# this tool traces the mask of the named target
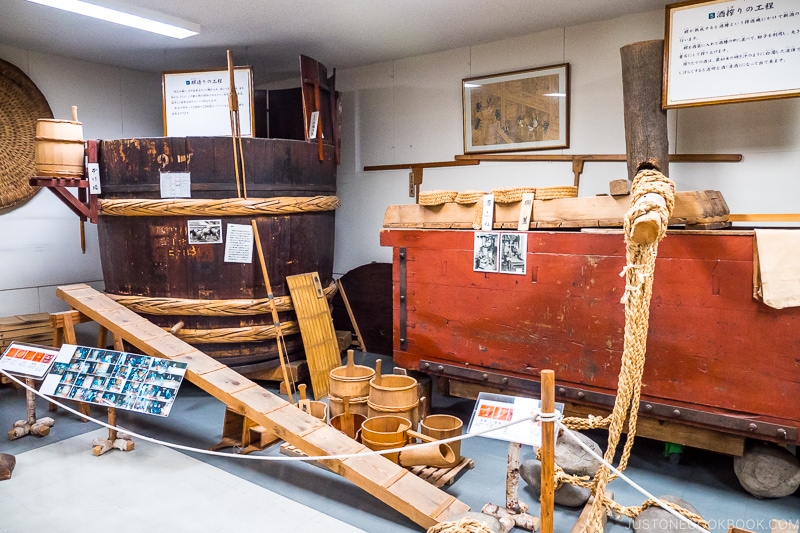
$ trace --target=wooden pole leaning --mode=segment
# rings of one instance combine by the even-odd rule
[[[281,326],[276,307],[263,251],[256,221],[251,219],[251,224],[264,280],[271,313],[275,328],[276,336],[276,342],[283,379],[287,391],[287,395],[290,403],[294,403],[293,396],[293,389],[287,369],[287,363],[285,359],[285,345]]]
[[[553,533],[554,495],[554,471],[555,423],[551,418],[555,412],[555,401],[554,370],[541,370],[541,413],[545,418],[541,421],[542,433],[541,458],[540,522],[541,533]]]
[[[235,176],[237,191],[237,197],[242,198],[239,169],[239,146],[237,146],[237,133],[239,130],[239,108],[237,91],[236,91],[232,51],[227,49],[227,58],[229,78],[229,98],[228,96],[231,127]]]

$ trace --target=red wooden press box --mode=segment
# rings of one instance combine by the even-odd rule
[[[620,301],[624,288],[625,245],[621,231],[531,231],[520,234],[527,240],[524,275],[475,271],[474,232],[465,230],[383,229],[380,244],[393,247],[394,360],[401,366],[439,376],[441,381],[478,390],[506,391],[510,394],[538,396],[540,370],[555,370],[557,401],[584,408],[612,409],[623,348],[624,308]],[[774,309],[754,298],[754,232],[744,230],[673,231],[660,243],[654,282],[640,412],[643,419],[737,437],[749,437],[786,444],[800,443],[800,308]]]

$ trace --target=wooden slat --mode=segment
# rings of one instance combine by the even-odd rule
[[[88,316],[115,335],[137,347],[142,353],[189,363],[186,379],[213,395],[235,411],[309,455],[329,455],[365,451],[364,447],[333,428],[299,409],[197,350],[181,345],[181,341],[161,342],[162,338],[157,336],[156,348],[150,344],[153,329],[137,319],[138,315],[126,309],[122,312],[110,304],[115,302],[84,284],[57,288],[57,295],[75,309]],[[326,460],[325,465],[425,528],[432,526],[469,510],[467,505],[415,476],[411,475],[403,468],[380,456],[370,455],[365,457],[355,456],[344,461],[336,459]],[[167,352],[170,345],[174,351],[174,356]]]
[[[626,196],[597,196],[593,197],[563,198],[548,200],[534,200],[531,228],[621,226],[624,216],[630,205],[630,198]],[[383,226],[389,228],[462,229],[472,229],[475,211],[475,206],[463,206],[452,202],[432,208],[413,204],[387,206]],[[717,191],[678,191],[675,196],[675,205],[669,225],[688,224],[705,224],[715,222],[727,222],[729,213],[721,194]],[[495,205],[494,229],[517,229],[519,216],[519,203]]]
[[[324,294],[320,294],[315,284],[315,277],[318,281],[318,273],[307,273],[291,276],[286,278],[300,329],[309,370],[314,398],[318,400],[327,395],[329,388],[329,377],[330,371],[342,365],[339,349],[330,309]]]

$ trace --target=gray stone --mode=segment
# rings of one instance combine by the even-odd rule
[[[684,533],[689,530],[691,526],[673,515],[659,506],[654,506],[646,508],[634,521],[633,529],[635,533]],[[663,501],[675,504],[695,514],[699,514],[693,506],[687,502],[674,496],[667,495],[658,497]]]
[[[568,507],[580,507],[586,504],[591,494],[589,489],[564,483],[561,487],[554,491],[554,501],[556,504]],[[541,490],[541,462],[535,459],[530,459],[522,462],[520,466],[520,476],[527,484],[529,488],[538,500]]]
[[[504,530],[498,519],[494,517],[478,512],[473,512],[469,511],[456,515],[447,521],[457,522],[462,519],[467,518],[481,522],[483,524],[494,533],[502,533]]]
[[[0,453],[0,480],[10,479],[16,463],[16,459],[13,455],[2,453]]]
[[[787,496],[794,493],[800,486],[800,462],[791,452],[784,448],[770,443],[755,443],[748,446],[742,456],[734,458],[734,470],[743,488],[753,495],[762,498],[777,498]]]
[[[588,476],[593,477],[599,470],[602,463],[592,456],[575,441],[579,440],[586,445],[601,457],[603,456],[603,452],[598,444],[583,434],[578,432],[565,432],[558,440],[556,445],[554,454],[556,463],[567,473],[578,476]]]

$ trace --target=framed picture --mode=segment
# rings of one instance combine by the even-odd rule
[[[754,2],[750,0],[695,0],[666,5],[664,66],[662,108],[673,108],[800,96],[800,56],[797,52],[797,22],[800,11],[800,0],[783,0],[779,2]]]
[[[501,233],[500,252],[500,273],[520,274],[524,275],[526,271],[527,237],[525,233]]]
[[[498,272],[498,261],[499,233],[491,232],[474,232],[474,252],[473,256],[474,264],[474,271],[479,272]]]
[[[569,147],[569,64],[551,66],[474,78],[462,79],[464,141],[464,154],[475,153],[556,149]]]

